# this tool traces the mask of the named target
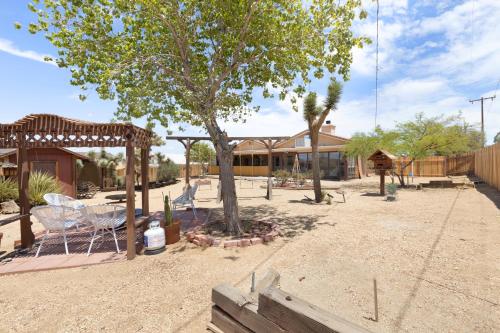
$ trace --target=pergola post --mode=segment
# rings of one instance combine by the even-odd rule
[[[20,222],[21,244],[22,248],[31,248],[34,242],[34,235],[31,229],[31,223],[29,215],[30,211],[29,194],[28,190],[29,182],[29,164],[26,146],[24,144],[24,138],[21,138],[17,154],[18,161],[18,187],[19,191],[20,213],[21,217]]]
[[[267,143],[268,153],[268,176],[267,193],[266,197],[268,200],[272,200],[272,152],[273,145],[271,139],[269,139]]]
[[[185,146],[186,150],[185,159],[186,157],[185,174],[185,182],[188,189],[190,186],[190,155],[191,143],[189,137],[186,141]]]
[[[127,137],[126,148],[126,191],[127,213],[127,259],[130,260],[135,258],[136,252],[136,248],[135,244],[136,240],[135,221],[135,196],[134,173],[134,155],[133,134],[128,133]]]
[[[142,200],[142,216],[149,216],[149,156],[150,148],[149,146],[145,148],[141,148],[141,178]]]

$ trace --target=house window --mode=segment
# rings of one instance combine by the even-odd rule
[[[46,173],[56,178],[57,178],[57,161],[33,161],[31,165],[31,170],[32,172],[37,171],[42,173]]]
[[[311,145],[310,140],[310,139],[309,135],[306,135],[300,138],[296,138],[295,141],[295,147],[308,147]]]

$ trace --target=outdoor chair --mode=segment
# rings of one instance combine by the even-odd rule
[[[71,197],[64,195],[56,193],[46,193],[43,197],[48,204],[52,206],[58,206],[63,208],[63,213],[67,219],[74,220],[78,223],[75,225],[78,231],[79,225],[86,225],[82,210],[85,206],[82,202]]]
[[[104,238],[105,232],[113,235],[116,247],[117,253],[120,252],[116,235],[115,228],[123,224],[126,219],[126,208],[122,206],[110,205],[100,205],[86,206],[83,211],[87,219],[93,226],[94,230],[87,254],[89,256],[95,239],[99,237]],[[99,231],[103,232],[100,236],[96,235]]]
[[[194,217],[197,218],[195,205],[194,204],[195,195],[197,191],[198,187],[198,184],[195,184],[187,190],[180,196],[174,200],[172,202],[173,209],[174,211],[179,207],[190,207],[193,211]]]
[[[73,227],[78,223],[76,220],[68,219],[64,212],[64,208],[60,206],[52,206],[40,206],[32,208],[30,212],[45,228],[45,233],[43,237],[36,253],[36,257],[38,257],[44,242],[50,233],[58,233],[62,234],[64,242],[66,255],[69,254],[66,235],[66,230],[67,230]]]

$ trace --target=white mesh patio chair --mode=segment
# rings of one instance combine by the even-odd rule
[[[117,253],[120,252],[116,235],[115,228],[123,224],[126,219],[126,208],[122,206],[112,205],[100,205],[86,206],[83,210],[87,220],[91,223],[94,228],[94,230],[87,254],[89,256],[95,239],[99,237],[104,238],[105,232],[113,235],[116,247]],[[102,235],[96,235],[100,230]]]
[[[195,205],[194,204],[195,195],[197,191],[198,187],[198,184],[195,184],[187,190],[177,198],[172,201],[172,207],[174,211],[179,207],[190,207],[193,211],[194,217],[197,218]]]
[[[41,206],[35,207],[30,210],[31,214],[43,225],[45,229],[45,233],[41,241],[35,256],[38,257],[44,242],[50,233],[61,233],[63,238],[65,247],[65,251],[67,255],[69,254],[67,240],[65,231],[75,226],[78,223],[74,220],[68,219],[67,220],[64,214],[64,208],[59,206],[52,206]]]
[[[43,196],[44,199],[49,205],[63,207],[64,214],[67,219],[71,219],[77,221],[76,226],[77,230],[81,225],[87,225],[82,210],[86,206],[82,202],[71,197],[64,195],[56,193],[48,193]]]

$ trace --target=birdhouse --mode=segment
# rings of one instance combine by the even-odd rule
[[[374,169],[378,171],[386,170],[390,170],[394,168],[395,167],[395,163],[396,157],[393,155],[383,150],[378,150],[367,159],[371,161],[372,161],[374,165]]]

